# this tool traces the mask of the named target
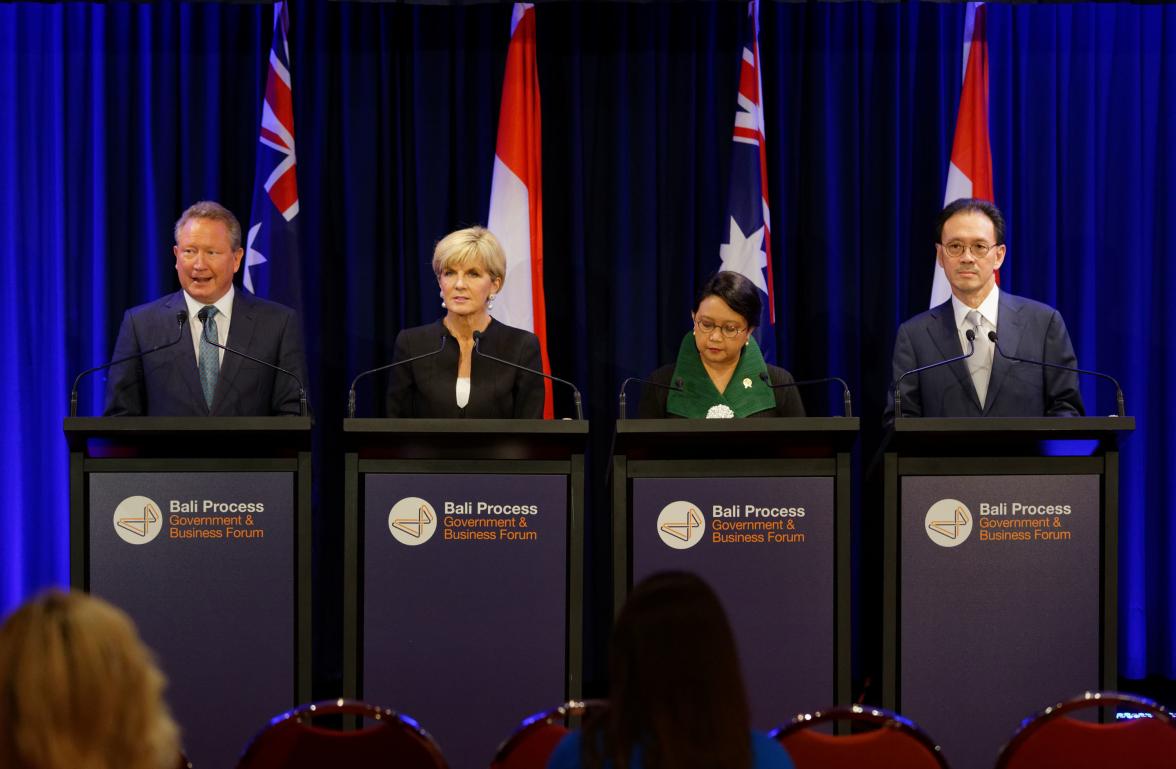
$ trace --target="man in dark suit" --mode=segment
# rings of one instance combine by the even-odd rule
[[[997,331],[1000,350],[1011,356],[1072,367],[1076,366],[1076,357],[1061,315],[1052,307],[999,290],[994,277],[1005,258],[1004,221],[998,209],[989,202],[964,198],[948,205],[938,218],[936,256],[952,288],[950,300],[903,323],[898,330],[892,361],[892,382],[884,419],[887,424],[894,420],[893,385],[904,372],[961,355],[968,350],[967,331],[975,333],[976,349],[971,358],[906,377],[900,385],[902,416],[947,417],[999,417],[1083,415],[1084,411],[1076,373],[1008,360],[997,351],[987,335]]]
[[[209,344],[205,337],[292,372],[305,382],[305,356],[299,319],[292,309],[234,289],[233,278],[243,259],[241,226],[234,215],[216,202],[202,201],[187,209],[176,223],[174,252],[181,291],[125,312],[113,355],[117,359],[168,344],[181,335],[180,343],[114,367],[107,384],[105,414],[109,416],[262,416],[300,413],[299,387],[291,377]],[[186,313],[186,323],[179,325],[179,314]]]

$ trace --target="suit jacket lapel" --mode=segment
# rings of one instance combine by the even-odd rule
[[[1023,320],[1020,315],[1021,306],[1016,297],[1003,291],[1000,293],[997,334],[1000,347],[1011,355],[1016,355],[1023,326]],[[997,399],[1000,390],[1013,364],[994,350],[992,368],[984,412],[988,413]]]
[[[247,296],[242,288],[235,290],[229,333],[226,346],[244,352],[248,352],[249,344],[255,329],[254,304]],[[230,383],[237,381],[237,375],[244,359],[239,355],[226,351],[223,358],[217,385],[214,395],[212,413],[217,413],[228,394]]]
[[[185,384],[191,398],[205,413],[209,412],[200,382],[198,363],[194,352],[197,339],[189,320],[185,325],[186,332],[182,341],[173,348],[176,371]],[[174,320],[174,313],[181,311],[187,312],[187,306],[182,290],[170,296],[164,306],[168,312],[168,317]]]
[[[938,321],[927,328],[943,360],[961,355],[967,351],[962,348],[950,299],[932,310],[932,315]],[[978,395],[965,361],[957,361],[948,366],[959,382],[964,391],[969,394],[978,413],[981,408]]]

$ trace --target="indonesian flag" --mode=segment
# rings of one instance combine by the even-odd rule
[[[962,198],[974,198],[994,201],[992,164],[988,125],[988,62],[985,30],[986,26],[986,7],[981,1],[967,4],[963,42],[963,82],[944,200],[945,205]],[[930,306],[935,307],[950,298],[950,287],[943,269],[935,264]]]
[[[511,31],[502,95],[488,219],[488,227],[503,245],[507,260],[506,280],[490,312],[494,318],[508,325],[532,331],[539,339],[544,373],[551,373],[547,347],[543,277],[541,146],[541,111],[536,59],[535,9],[532,3],[515,3],[512,16]],[[553,418],[551,382],[546,380],[545,418]]]

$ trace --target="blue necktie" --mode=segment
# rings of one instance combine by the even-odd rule
[[[204,325],[199,348],[199,370],[201,385],[206,403],[211,410],[219,373],[219,350],[207,340],[212,339],[219,340],[215,317],[218,312],[216,306],[206,306],[198,314]]]

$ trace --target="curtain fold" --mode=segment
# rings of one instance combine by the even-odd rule
[[[267,4],[0,3],[0,221],[15,244],[9,269],[0,271],[0,295],[12,318],[0,368],[0,406],[7,429],[0,443],[6,482],[0,492],[0,610],[6,610],[41,585],[68,579],[68,461],[60,426],[73,373],[108,358],[121,313],[174,288],[171,227],[182,209],[198,198],[218,198],[247,222],[272,13]],[[1176,676],[1176,442],[1176,343],[1169,327],[1166,273],[1176,202],[1166,183],[1176,170],[1176,9],[1125,4],[995,5],[989,7],[991,134],[997,202],[1010,222],[1003,288],[1056,305],[1067,319],[1082,365],[1119,375],[1138,426],[1122,452],[1120,593],[1122,674]],[[719,264],[740,47],[742,3],[540,3],[537,20],[544,131],[545,262],[552,369],[582,386],[593,428],[589,555],[596,644],[607,630],[609,524],[603,483],[618,383],[670,360],[688,324],[695,289]],[[440,315],[436,284],[428,265],[433,243],[450,230],[485,220],[510,15],[510,4],[444,6],[293,1],[290,10],[310,391],[317,417],[315,513],[318,659],[330,659],[339,640],[333,599],[341,583],[342,419],[346,387],[356,371],[390,360],[395,333]],[[959,89],[963,7],[955,4],[768,3],[761,8],[761,45],[777,303],[777,359],[800,378],[838,374],[850,381],[863,422],[862,458],[874,452],[896,324],[924,308],[930,294],[933,222],[941,203]],[[1082,383],[1091,413],[1110,413],[1113,399],[1100,383]],[[360,413],[380,414],[382,380],[360,385]],[[81,413],[101,411],[101,375],[82,388]],[[837,401],[822,392],[804,393],[809,412],[828,413]],[[870,527],[878,505],[866,498],[854,512],[859,526]],[[570,398],[556,390],[556,413],[570,413]]]

